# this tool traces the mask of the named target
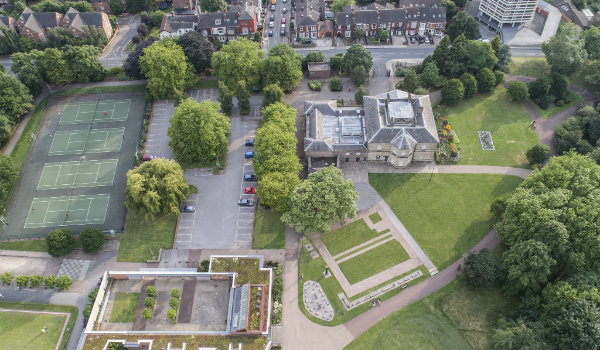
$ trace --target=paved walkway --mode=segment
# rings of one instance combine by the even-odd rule
[[[41,94],[34,99],[33,103],[34,107],[22,120],[8,142],[2,150],[2,153],[6,154],[10,154],[14,148],[30,119],[37,106],[49,93],[46,89]],[[53,88],[53,92],[74,88],[92,87],[113,86],[119,86],[134,85],[145,84],[146,80],[135,80],[133,81],[109,81],[94,83],[89,83],[71,84],[66,86]]]

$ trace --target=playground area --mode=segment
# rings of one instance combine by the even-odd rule
[[[143,92],[114,93],[52,97],[48,102],[39,131],[31,137],[32,147],[26,164],[8,209],[3,215],[5,219],[0,239],[41,238],[55,228],[62,227],[77,233],[89,226],[105,231],[114,230],[121,233],[125,220],[124,192],[126,183],[126,172],[135,165],[135,159],[143,118],[145,103]]]

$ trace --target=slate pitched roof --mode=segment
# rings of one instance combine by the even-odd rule
[[[317,25],[318,23],[319,15],[316,11],[312,10],[305,9],[305,10],[296,15],[296,26],[306,26]]]
[[[180,29],[194,29],[194,26],[197,21],[197,16],[181,15],[179,16],[165,15],[162,20],[160,28],[160,32],[165,31],[171,33],[176,32]]]
[[[12,28],[14,24],[14,19],[10,18],[12,17],[0,15],[0,26],[5,26],[9,28]]]

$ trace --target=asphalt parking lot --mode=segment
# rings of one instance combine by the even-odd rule
[[[159,100],[154,103],[153,108],[153,114],[149,126],[147,141],[146,140],[144,155],[152,155],[161,158],[174,159],[174,155],[169,147],[169,139],[167,132],[169,125],[169,120],[173,113],[175,108],[173,102],[169,100]]]

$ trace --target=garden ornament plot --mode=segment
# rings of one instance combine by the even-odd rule
[[[491,134],[489,131],[478,131],[478,134],[482,149],[485,150],[495,150],[495,149]]]

